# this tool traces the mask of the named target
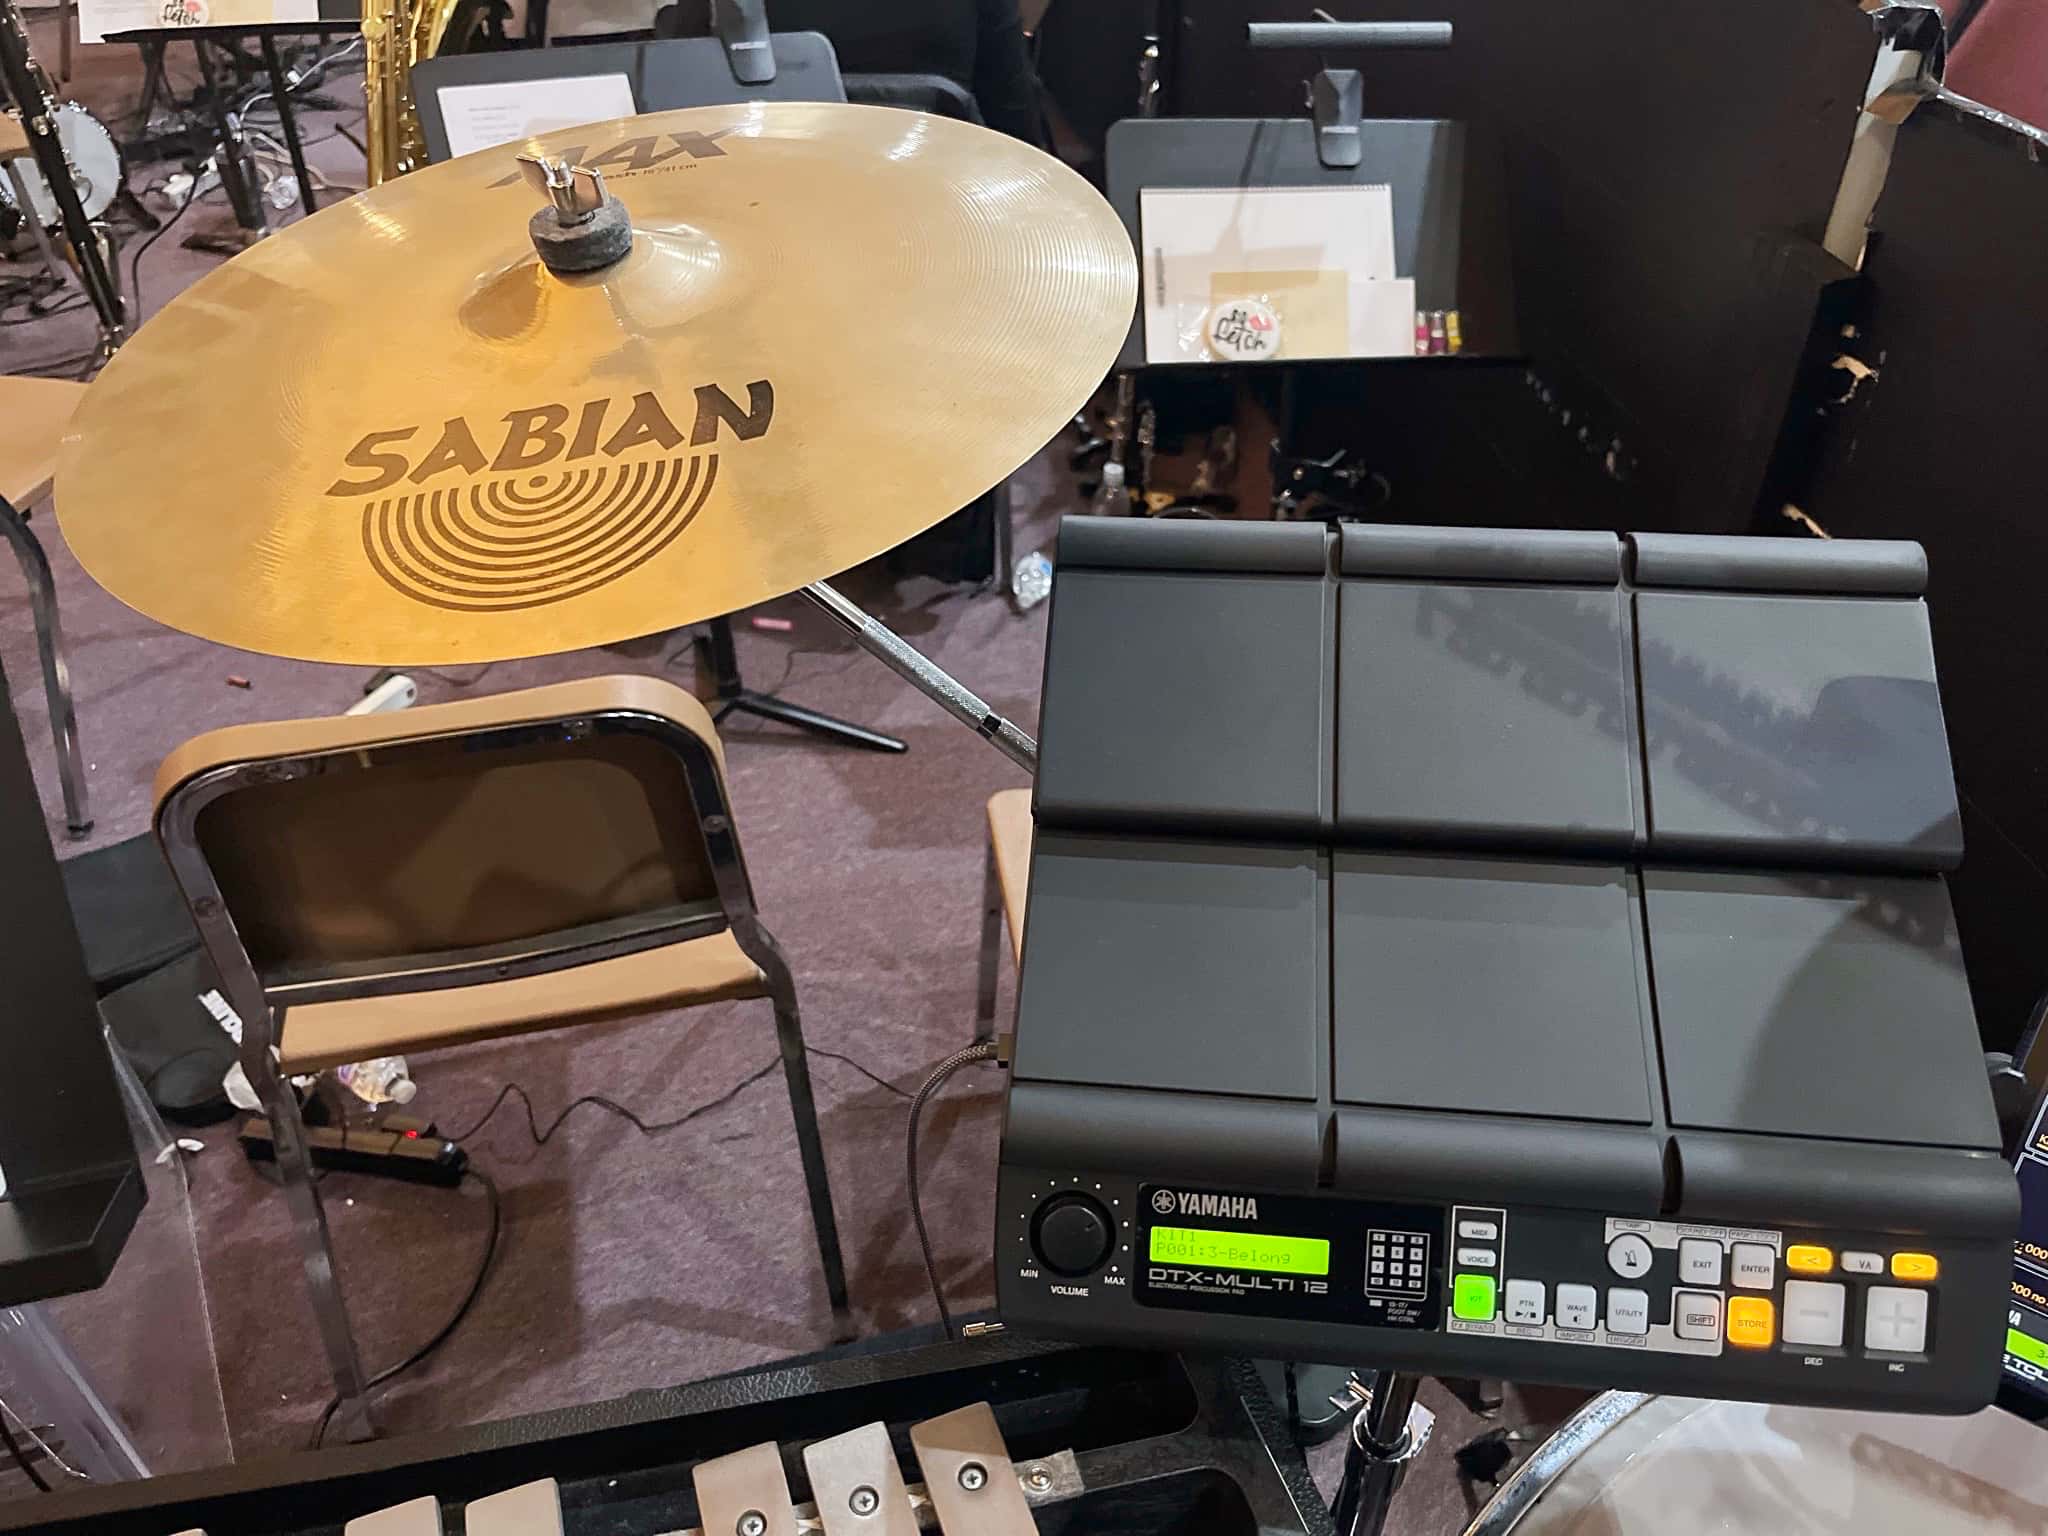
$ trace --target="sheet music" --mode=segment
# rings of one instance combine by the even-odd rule
[[[437,92],[451,156],[458,156],[568,127],[631,116],[638,110],[626,74],[607,74],[449,86]]]

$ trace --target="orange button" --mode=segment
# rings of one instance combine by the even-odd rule
[[[1729,1298],[1727,1317],[1727,1337],[1730,1344],[1737,1347],[1759,1349],[1771,1346],[1775,1338],[1775,1308],[1771,1298],[1756,1296],[1734,1296]]]
[[[1934,1255],[1915,1252],[1896,1252],[1891,1255],[1890,1266],[1893,1277],[1902,1280],[1930,1282],[1937,1278],[1939,1271],[1938,1261]]]
[[[1826,1274],[1832,1271],[1834,1264],[1834,1256],[1831,1248],[1815,1245],[1791,1245],[1786,1249],[1785,1260],[1788,1270],[1806,1274]]]

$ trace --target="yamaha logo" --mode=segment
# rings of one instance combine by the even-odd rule
[[[715,383],[696,387],[687,435],[655,393],[524,407],[504,414],[489,453],[468,419],[451,416],[416,462],[411,452],[423,429],[409,426],[367,433],[343,458],[346,473],[327,489],[329,497],[361,498],[362,545],[366,559],[389,586],[410,599],[439,608],[484,612],[526,609],[570,599],[618,579],[667,548],[704,506],[719,474],[718,439],[722,430],[741,442],[762,437],[771,423],[775,398],[769,380],[750,382],[744,408]]]
[[[1163,1188],[1155,1191],[1150,1201],[1153,1210],[1160,1215],[1172,1215],[1220,1218],[1243,1221],[1257,1221],[1259,1217],[1256,1197],[1175,1192]]]

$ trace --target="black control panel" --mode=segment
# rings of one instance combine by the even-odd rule
[[[1997,1333],[1980,1311],[1943,1305],[1952,1284],[1968,1296],[2000,1260],[1983,1245],[1950,1246],[1869,1229],[1739,1226],[1488,1203],[1423,1205],[1021,1170],[1002,1178],[1002,1214],[1016,1231],[998,1269],[1005,1318],[1071,1337],[1214,1339],[1219,1347],[1311,1352],[1334,1363],[1465,1365],[1489,1373],[1747,1396],[1941,1407],[1956,1380],[1983,1377],[1967,1365],[1996,1353]],[[1941,1369],[1952,1354],[1965,1369]]]

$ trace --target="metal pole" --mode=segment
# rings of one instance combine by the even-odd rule
[[[259,32],[259,41],[292,167],[298,183],[301,205],[308,216],[318,210],[311,174],[305,159],[298,124],[290,99],[290,87],[282,67],[273,33],[266,29]]]
[[[1342,1480],[1331,1512],[1340,1536],[1379,1536],[1409,1464],[1419,1455],[1433,1426],[1433,1416],[1414,1402],[1421,1378],[1412,1373],[1376,1372],[1364,1404],[1350,1425]]]
[[[860,645],[1023,768],[1035,774],[1037,763],[1036,741],[884,625],[825,582],[806,585],[802,593],[840,623]]]

